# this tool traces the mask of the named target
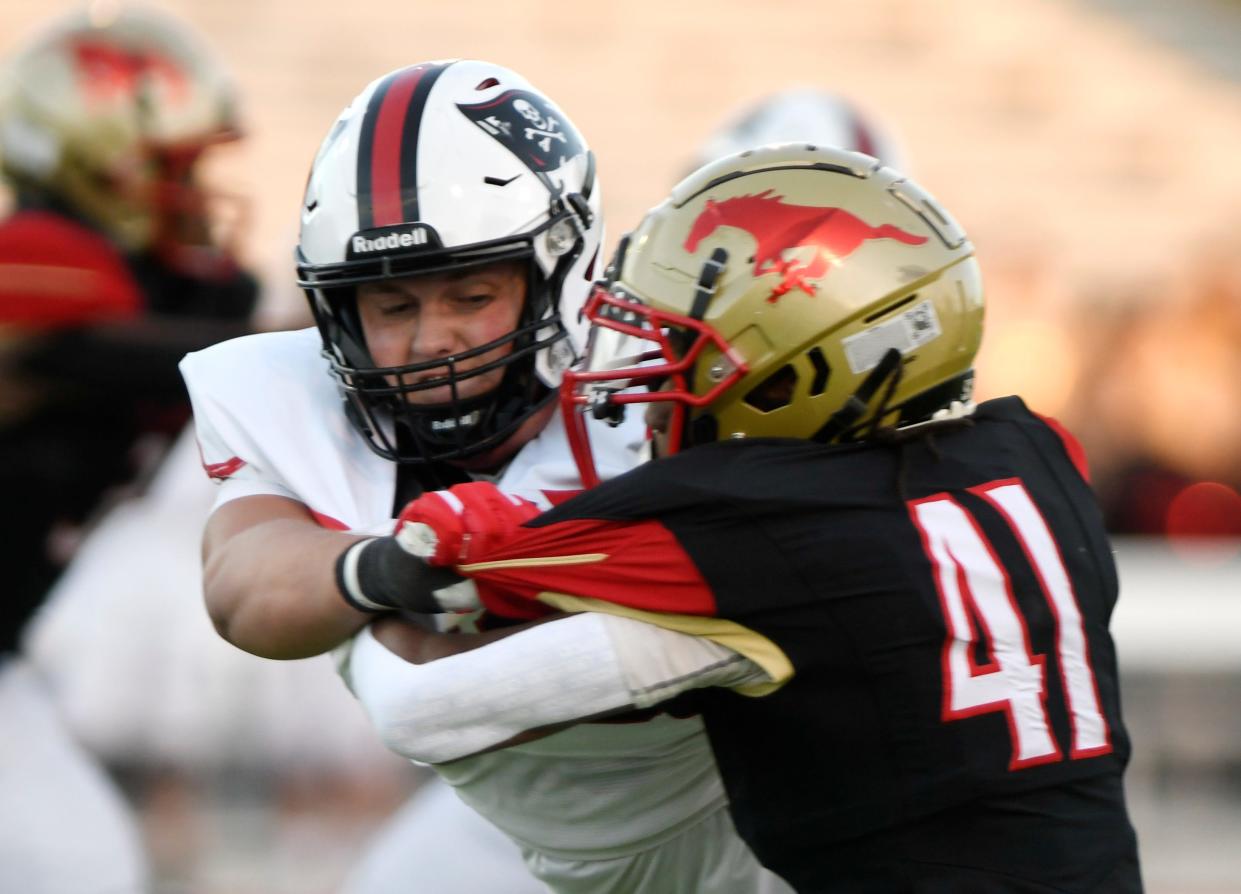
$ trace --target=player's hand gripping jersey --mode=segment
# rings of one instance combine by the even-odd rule
[[[804,890],[848,890],[849,872],[892,853],[920,862],[1014,869],[1039,884],[1011,890],[1131,891],[1138,882],[1124,855],[1134,848],[1118,782],[1130,748],[1120,716],[1115,653],[1106,627],[1117,595],[1117,575],[1076,443],[1058,427],[1031,414],[1017,397],[982,404],[971,425],[898,445],[853,447],[774,439],[718,442],[648,465],[574,498],[511,533],[455,540],[460,572],[476,580],[484,603],[499,612],[531,618],[553,608],[630,614],[657,625],[707,636],[753,659],[777,685],[697,691],[738,826],[761,860]],[[993,808],[986,798],[1027,793],[1028,814]],[[1074,853],[1074,861],[1044,860],[1045,853]],[[835,882],[822,877],[824,863],[834,865]],[[823,847],[843,843],[826,861]],[[448,542],[465,532],[443,529]]]

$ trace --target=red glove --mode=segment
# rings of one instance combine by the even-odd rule
[[[432,566],[462,565],[484,558],[491,547],[524,522],[540,514],[541,510],[532,502],[503,492],[487,482],[471,482],[454,486],[446,491],[429,492],[408,503],[398,517],[394,532],[397,540],[404,549],[425,559]]]

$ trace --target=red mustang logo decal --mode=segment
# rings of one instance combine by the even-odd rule
[[[110,102],[135,96],[143,89],[150,89],[150,83],[157,82],[172,102],[184,102],[189,96],[186,75],[173,59],[158,54],[139,51],[129,51],[103,43],[93,42],[88,38],[80,41],[73,46],[78,71],[90,100]]]
[[[785,204],[780,197],[767,190],[760,194],[735,197],[718,202],[709,199],[694,223],[684,245],[686,251],[693,253],[703,239],[723,225],[750,232],[757,244],[754,259],[754,276],[778,273],[782,278],[766,300],[773,303],[796,287],[813,296],[818,286],[810,281],[825,277],[831,264],[851,254],[865,241],[876,239],[893,239],[908,245],[922,245],[928,237],[915,235],[890,224],[872,226],[841,208]],[[785,259],[785,253],[798,248],[814,249],[813,257],[806,261],[804,252]]]

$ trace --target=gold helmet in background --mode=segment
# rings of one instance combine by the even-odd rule
[[[583,416],[614,419],[624,404],[671,400],[674,410],[668,437],[673,448],[727,438],[780,437],[837,441],[862,437],[868,425],[903,426],[925,421],[954,401],[968,401],[983,319],[983,289],[972,246],[954,220],[918,185],[867,155],[801,144],[767,146],[717,160],[689,176],[623,240],[606,280],[598,286],[585,311],[593,325],[585,366],[569,374],[563,398],[579,464],[588,459]]]
[[[7,63],[0,79],[0,168],[22,198],[78,217],[104,233],[124,250],[174,254],[212,247],[206,197],[197,183],[195,164],[210,145],[239,138],[234,87],[225,71],[191,31],[161,12],[98,3],[58,20],[33,37]]]

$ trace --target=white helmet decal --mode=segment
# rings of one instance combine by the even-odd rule
[[[569,160],[586,152],[585,148],[575,130],[565,127],[563,115],[544,98],[528,91],[512,90],[489,102],[472,105],[457,105],[461,112],[520,159],[535,173],[546,173],[560,168]]]

